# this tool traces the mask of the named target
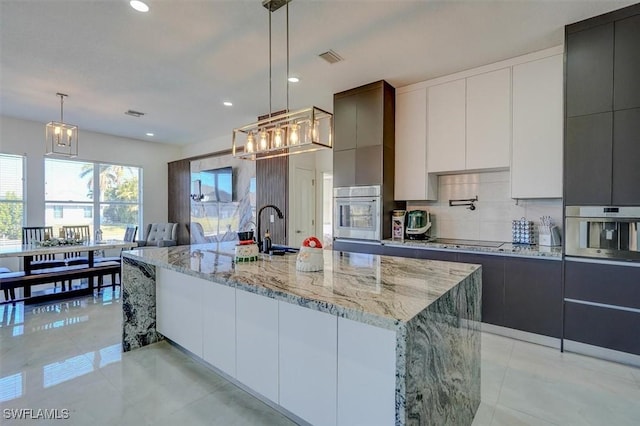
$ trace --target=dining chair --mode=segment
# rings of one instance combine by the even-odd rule
[[[134,242],[138,227],[136,226],[127,226],[125,230],[123,241],[128,242]],[[94,258],[94,263],[111,262],[117,262],[121,263],[121,259],[122,249],[119,256],[102,256]],[[111,278],[112,288],[116,289],[115,287],[120,278],[118,273],[111,273]],[[103,285],[103,276],[98,276],[98,291]],[[118,276],[118,280],[116,280],[116,276]]]
[[[22,245],[39,243],[49,238],[54,238],[52,226],[41,226],[37,227],[22,227]],[[41,254],[37,255],[34,255],[30,265],[30,270],[42,269],[66,266],[66,262],[62,259],[56,258],[56,254]],[[54,281],[54,289],[57,288],[57,282]],[[61,281],[62,288],[64,291],[64,281]]]
[[[61,227],[65,238],[68,239],[79,239],[85,241],[91,241],[90,228],[88,225],[76,225],[68,226],[66,225]],[[73,265],[88,264],[88,256],[84,255],[79,251],[70,251],[63,254],[67,265]]]
[[[43,226],[39,227],[22,227],[22,245],[39,243],[48,238],[53,238],[53,228],[50,226]],[[57,259],[55,254],[41,254],[37,255],[34,255],[30,266],[32,270],[37,269],[51,268],[54,267],[65,266],[65,262],[61,259]]]

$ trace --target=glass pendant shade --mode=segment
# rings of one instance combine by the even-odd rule
[[[46,155],[53,155],[69,157],[76,157],[78,154],[78,126],[64,123],[63,118],[63,99],[68,95],[57,93],[61,100],[61,114],[60,121],[52,121],[45,125],[45,151]]]
[[[236,157],[253,160],[257,160],[315,151],[325,148],[332,148],[333,128],[333,115],[316,107],[311,107],[301,110],[287,113],[267,118],[240,128],[233,129],[232,154]],[[261,135],[259,145],[254,149],[253,133]],[[270,145],[269,141],[274,141]]]

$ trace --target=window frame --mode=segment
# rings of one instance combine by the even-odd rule
[[[141,228],[143,217],[143,169],[141,166],[102,161],[94,161],[78,159],[45,158],[45,169],[44,178],[46,187],[46,162],[50,160],[72,162],[91,164],[93,168],[93,196],[91,201],[66,201],[48,200],[45,193],[44,205],[46,216],[47,205],[55,204],[60,205],[68,205],[90,207],[92,211],[91,221],[93,230],[101,229],[102,225],[102,214],[101,207],[107,205],[116,205],[137,206],[137,222],[132,224]],[[138,180],[137,190],[138,198],[136,202],[128,201],[102,201],[102,190],[100,187],[100,172],[103,166],[117,166],[136,169]],[[83,218],[88,219],[85,215],[83,211]]]
[[[8,158],[12,158],[20,162],[21,174],[21,197],[16,200],[10,200],[0,199],[0,204],[20,204],[22,209],[21,220],[20,227],[24,227],[26,222],[27,213],[27,202],[26,167],[26,155],[4,153],[0,152],[0,157]],[[7,240],[7,244],[21,243],[21,237],[16,240]],[[0,245],[4,245],[3,241],[0,241]]]

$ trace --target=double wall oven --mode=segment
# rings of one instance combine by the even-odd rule
[[[344,187],[334,188],[334,238],[339,239],[354,239],[380,241],[381,237],[381,188],[378,184],[373,186],[364,186]]]

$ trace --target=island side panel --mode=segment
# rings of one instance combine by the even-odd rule
[[[127,352],[162,340],[163,336],[156,331],[156,267],[143,262],[139,262],[124,256],[122,260],[121,287],[123,303],[123,351]]]
[[[409,322],[406,327],[405,366],[406,412],[405,425],[441,425],[446,424],[471,425],[481,399],[480,381],[481,349],[480,325],[481,321],[481,270],[479,268]]]

